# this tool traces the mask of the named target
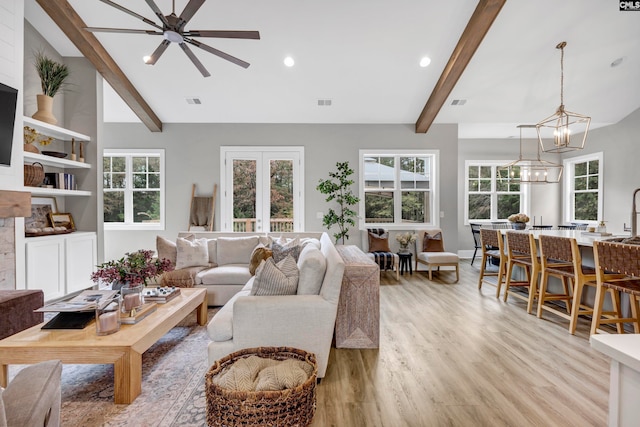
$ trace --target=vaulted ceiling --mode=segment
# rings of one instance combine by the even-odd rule
[[[640,107],[640,33],[637,13],[620,11],[617,2],[598,0],[507,0],[456,83],[454,66],[466,63],[465,50],[476,40],[462,37],[479,1],[400,0],[392,2],[379,0],[325,1],[276,0],[268,2],[253,0],[221,1],[207,0],[186,27],[192,30],[260,30],[261,40],[197,39],[252,64],[247,70],[195,47],[194,53],[212,75],[205,79],[177,45],[171,45],[154,66],[146,65],[142,58],[155,50],[163,37],[135,34],[95,33],[97,39],[162,123],[420,123],[420,116],[429,100],[435,98],[434,123],[458,123],[460,138],[487,138],[517,136],[517,124],[534,123],[552,114],[560,103],[560,52],[554,46],[566,40],[564,84],[565,105],[568,110],[590,115],[594,127],[615,123]],[[67,0],[87,26],[144,29],[154,28],[97,0]],[[25,18],[64,56],[81,56],[79,51],[34,0],[25,0]],[[105,122],[126,122],[140,120],[110,88],[105,95]],[[115,0],[132,11],[158,22],[146,1],[133,1]],[[172,0],[155,0],[165,14],[171,13]],[[423,56],[431,57],[431,64],[423,69],[418,64]],[[175,0],[176,14],[184,8],[188,0]],[[283,64],[286,55],[296,60],[291,69]],[[187,98],[200,98],[201,104],[187,104]],[[331,99],[331,106],[318,106],[319,100]],[[438,84],[441,75],[449,86]],[[611,67],[621,57],[621,64]]]

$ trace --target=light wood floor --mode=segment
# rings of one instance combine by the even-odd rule
[[[524,302],[512,298],[506,303],[495,298],[495,287],[484,285],[481,291],[477,290],[478,262],[472,267],[465,261],[461,266],[459,284],[450,284],[454,273],[434,274],[434,281],[429,281],[425,272],[401,276],[399,283],[391,273],[382,273],[380,292],[381,337],[379,350],[332,349],[327,374],[317,389],[317,411],[313,426],[605,426],[608,412],[609,359],[591,348],[588,341],[589,320],[581,318],[576,336],[569,335],[566,321],[549,314],[543,320],[527,314]]]

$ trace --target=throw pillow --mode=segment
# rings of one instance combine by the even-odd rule
[[[441,231],[431,236],[429,233],[425,232],[423,240],[423,252],[444,252],[444,248],[442,239],[442,235]]]
[[[369,240],[369,252],[391,252],[389,245],[388,237],[388,233],[384,233],[380,235],[370,232],[368,232]]]
[[[275,241],[271,247],[272,251],[272,255],[276,263],[280,262],[288,256],[290,256],[297,262],[300,254],[301,248],[299,245],[291,246],[283,246]]]
[[[252,276],[255,275],[256,270],[262,261],[272,256],[272,250],[266,248],[263,244],[259,244],[254,250],[251,256],[249,267],[249,271]]]
[[[189,267],[182,269],[166,272],[162,275],[161,282],[161,286],[186,287],[193,287],[195,284],[195,276],[201,271],[208,267],[200,266],[195,267]]]
[[[167,239],[163,237],[158,235],[156,238],[156,248],[159,259],[165,258],[171,261],[172,265],[175,267],[176,263],[177,251],[176,242]],[[190,236],[184,237],[188,240],[193,241],[195,237],[192,235],[188,235]]]
[[[176,265],[176,269],[199,266],[208,266],[209,261],[208,258],[208,246],[206,238],[198,239],[192,241],[182,238],[178,238],[176,242],[177,250]]]
[[[295,261],[291,256],[287,256],[283,260],[276,264],[273,257],[269,258],[261,263],[256,272],[256,276],[254,282],[250,295],[262,296],[275,295],[295,295],[297,291],[297,287],[299,278],[299,272]]]

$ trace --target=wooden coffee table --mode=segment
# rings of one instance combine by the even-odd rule
[[[8,364],[30,364],[55,359],[71,364],[114,364],[114,399],[116,404],[130,404],[141,392],[142,368],[142,354],[190,313],[196,310],[198,325],[207,325],[207,307],[206,290],[202,288],[181,288],[181,294],[165,304],[158,304],[158,309],[135,325],[122,325],[120,330],[116,333],[104,336],[97,336],[95,322],[91,322],[88,326],[81,330],[41,330],[44,323],[37,325],[0,341],[0,385],[6,387],[8,379]]]

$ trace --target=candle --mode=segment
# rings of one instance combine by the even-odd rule
[[[116,310],[111,312],[107,312],[99,315],[99,331],[103,333],[108,332],[114,331],[118,329],[118,318],[119,314]]]
[[[124,295],[124,307],[125,311],[129,311],[140,306],[141,305],[140,294],[138,293],[131,293],[133,294],[128,294]]]

